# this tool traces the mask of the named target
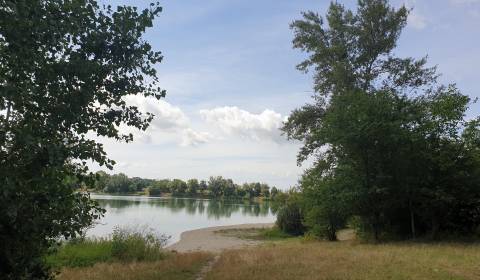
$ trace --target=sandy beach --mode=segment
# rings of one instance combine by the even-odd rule
[[[210,252],[219,252],[226,249],[230,249],[239,248],[247,246],[257,245],[261,243],[261,241],[250,240],[246,240],[230,236],[226,236],[216,233],[216,231],[230,229],[268,228],[274,225],[273,223],[257,223],[255,224],[245,224],[226,226],[211,227],[188,231],[182,233],[179,241],[167,247],[166,249],[179,252],[207,251]]]

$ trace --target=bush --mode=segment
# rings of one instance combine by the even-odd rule
[[[122,261],[149,261],[161,259],[164,257],[164,253],[162,249],[168,239],[168,237],[164,235],[158,236],[150,229],[145,227],[141,229],[137,228],[129,229],[131,228],[122,228],[116,227],[112,235],[112,248],[111,252],[113,257]]]
[[[73,239],[60,245],[58,248],[52,248],[55,253],[51,254],[46,257],[46,263],[55,268],[66,267],[80,267],[91,266],[99,262],[122,261],[156,261],[164,258],[166,253],[164,252],[163,247],[168,239],[165,235],[158,235],[151,229],[144,227],[124,228],[116,227],[110,238],[91,238]]]
[[[303,234],[305,230],[302,222],[303,218],[302,212],[300,206],[295,202],[288,202],[278,211],[276,224],[280,230],[291,235],[297,236]]]

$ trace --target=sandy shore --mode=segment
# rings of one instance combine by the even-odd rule
[[[240,239],[235,237],[222,235],[214,232],[221,230],[230,229],[266,228],[273,227],[274,223],[258,223],[256,224],[244,224],[228,226],[211,227],[188,231],[182,233],[179,241],[167,247],[166,249],[181,252],[201,251],[218,252],[226,249],[239,248],[247,246],[257,245],[261,243],[261,241],[248,240]]]

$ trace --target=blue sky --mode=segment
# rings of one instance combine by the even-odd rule
[[[165,59],[157,67],[160,80],[168,95],[162,103],[131,99],[157,115],[151,129],[144,133],[136,133],[137,141],[131,144],[118,143],[108,140],[104,141],[107,152],[118,163],[114,171],[147,178],[207,178],[213,174],[233,178],[236,182],[261,181],[286,189],[295,184],[304,167],[296,167],[296,155],[300,143],[287,142],[277,129],[292,110],[309,101],[312,85],[311,77],[296,70],[295,66],[305,55],[291,48],[292,33],[288,23],[300,17],[301,11],[312,10],[324,15],[330,1],[299,1],[175,0],[161,1],[164,10],[146,36],[154,48],[163,52]],[[404,4],[414,9],[400,40],[396,53],[400,56],[420,57],[428,54],[430,65],[438,65],[444,83],[456,82],[461,91],[473,97],[480,97],[478,82],[480,59],[480,0],[396,0],[391,3],[396,6]],[[480,105],[473,104],[468,114],[470,118],[480,113]],[[146,1],[117,1],[113,4],[146,5]],[[340,1],[353,9],[356,0]]]

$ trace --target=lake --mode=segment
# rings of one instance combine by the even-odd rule
[[[92,228],[87,231],[87,236],[105,237],[111,234],[115,226],[142,227],[147,226],[153,229],[157,233],[171,236],[167,244],[171,244],[179,240],[180,234],[185,231],[207,227],[251,223],[270,223],[275,221],[275,216],[272,212],[268,202],[259,203],[243,201],[229,201],[202,199],[159,197],[106,195],[100,194],[92,194],[91,197],[99,203],[106,211],[105,216]]]

